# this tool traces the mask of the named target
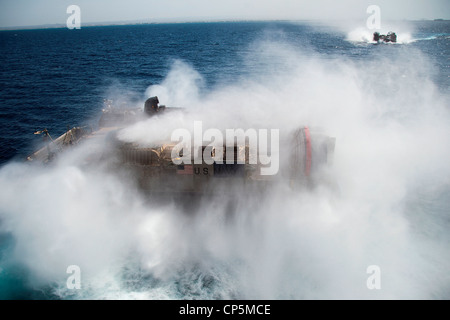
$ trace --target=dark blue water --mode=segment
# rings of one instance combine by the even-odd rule
[[[42,140],[32,133],[46,127],[54,138],[73,126],[84,125],[95,126],[103,106],[103,99],[120,98],[127,102],[138,103],[146,98],[146,89],[150,86],[160,84],[171,70],[175,61],[183,61],[203,77],[198,86],[201,96],[207,96],[217,90],[244,80],[266,76],[269,69],[275,74],[289,72],[290,64],[270,54],[264,59],[251,57],[261,55],[259,43],[263,42],[282,47],[288,45],[290,50],[301,52],[305,59],[312,58],[325,62],[328,69],[335,62],[338,69],[342,60],[360,70],[367,64],[380,60],[380,81],[390,80],[382,71],[390,71],[389,61],[411,71],[415,65],[402,63],[406,52],[426,60],[427,68],[418,68],[418,79],[422,76],[431,82],[439,101],[448,101],[450,78],[450,23],[444,21],[412,23],[409,41],[394,45],[375,45],[370,43],[349,41],[347,33],[329,26],[281,22],[193,23],[95,27],[84,27],[80,30],[56,29],[9,31],[0,31],[0,155],[0,166],[15,160],[20,161],[33,151]],[[5,265],[0,268],[0,298],[60,298],[53,283],[46,282],[36,288],[29,285],[30,271],[19,264]],[[225,281],[218,274],[223,272],[232,278],[233,272],[215,271],[206,276],[195,272],[190,277],[197,287],[190,289],[185,280],[173,280],[172,288],[179,293],[177,297],[206,297],[213,298],[240,297],[238,284],[231,292],[225,290],[223,296],[217,288]],[[6,260],[16,244],[13,230],[0,236],[0,259]],[[136,291],[141,292],[162,286],[161,281],[151,275],[133,274],[147,284]],[[287,297],[321,297],[307,292],[297,295],[290,293]],[[436,294],[437,297],[450,297],[448,286]],[[448,214],[446,203],[436,209],[440,216]],[[95,292],[87,297],[100,297]],[[242,297],[261,297],[249,294]],[[364,87],[363,77],[360,84]]]

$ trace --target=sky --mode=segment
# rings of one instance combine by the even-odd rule
[[[68,0],[0,0],[0,27],[33,26],[52,24],[65,24],[70,15],[66,12],[69,5],[79,5],[81,12],[81,23],[97,23],[130,21],[167,22],[217,20],[357,20],[366,21],[369,15],[366,11],[369,5],[379,5],[382,19],[396,20],[445,19],[450,19],[450,0],[299,0]]]

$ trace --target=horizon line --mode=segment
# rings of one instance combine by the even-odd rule
[[[136,20],[114,21],[92,22],[83,23],[82,27],[118,26],[154,24],[171,24],[194,23],[210,23],[233,22],[307,22],[319,22],[323,23],[326,22],[322,19],[261,19],[227,18],[219,19],[221,18],[199,19],[201,18],[191,19],[187,18],[183,20],[171,19],[165,19],[152,21],[144,20]],[[0,27],[0,31],[15,31],[28,30],[51,29],[67,28],[67,25],[62,23],[54,23],[52,24],[47,24],[23,26]],[[435,19],[424,19],[392,19],[392,21],[408,21],[412,22],[423,21],[450,21],[450,19],[435,18]],[[337,19],[333,22],[347,20],[345,19]]]

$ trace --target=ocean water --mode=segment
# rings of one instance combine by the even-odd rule
[[[446,21],[420,21],[387,25],[399,35],[397,44],[373,44],[368,30],[341,25],[292,22],[249,22],[193,23],[84,27],[79,30],[57,29],[0,31],[0,192],[0,299],[450,299],[450,103],[450,23]],[[175,204],[154,205],[132,188],[132,180],[102,166],[87,168],[81,165],[85,152],[82,145],[50,167],[25,164],[23,160],[43,142],[33,132],[47,128],[55,138],[72,126],[96,126],[105,98],[129,107],[142,107],[146,98],[155,95],[168,107],[182,107],[204,116],[213,124],[235,127],[289,128],[304,124],[325,128],[336,140],[334,163],[329,173],[335,187],[323,186],[297,193],[281,185],[263,200],[236,190],[234,203],[235,215],[227,219],[227,204],[220,199],[204,199],[195,215],[187,215]],[[149,122],[124,130],[123,139],[157,139],[159,127]],[[69,265],[80,266],[82,289],[69,289],[66,285]],[[382,288],[368,289],[368,266],[379,266]],[[166,128],[174,128],[188,119],[167,119]]]

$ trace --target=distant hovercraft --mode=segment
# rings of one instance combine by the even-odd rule
[[[373,41],[378,43],[383,42],[390,43],[388,42],[396,43],[397,41],[397,35],[393,32],[389,31],[386,35],[379,34],[378,32],[374,32],[373,37]]]

